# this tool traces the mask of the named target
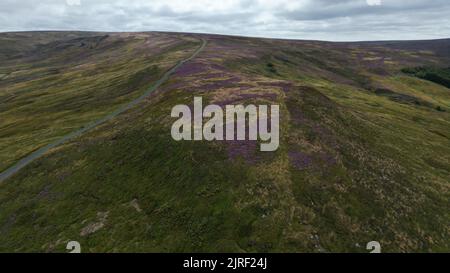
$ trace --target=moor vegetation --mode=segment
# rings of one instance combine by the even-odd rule
[[[435,50],[435,41],[395,43],[338,43],[276,40],[189,34],[139,33],[125,34],[58,33],[0,34],[0,75],[0,169],[6,168],[28,153],[86,123],[112,111],[119,105],[143,93],[162,73],[197,49],[202,38],[208,42],[206,48],[194,59],[186,63],[162,86],[136,107],[74,140],[56,148],[0,184],[0,252],[65,252],[67,241],[80,241],[84,252],[366,252],[366,243],[379,240],[385,252],[445,252],[450,250],[450,90],[432,75],[448,79],[448,70],[439,70],[450,65],[450,59],[443,47],[450,48],[450,41],[439,41],[439,50]],[[281,135],[279,151],[272,153],[260,153],[257,141],[199,142],[174,141],[171,136],[171,108],[179,104],[191,105],[195,96],[202,96],[205,104],[279,104],[281,108]]]

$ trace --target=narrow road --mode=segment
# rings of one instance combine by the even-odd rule
[[[202,38],[202,45],[195,51],[193,55],[186,59],[181,61],[167,72],[157,81],[143,94],[139,97],[125,105],[122,106],[113,112],[102,118],[87,125],[82,128],[67,135],[60,139],[41,148],[30,154],[0,174],[0,182],[2,182],[13,175],[34,161],[42,156],[50,150],[67,142],[74,139],[91,130],[123,113],[136,106],[168,80],[168,78],[187,62],[195,58],[207,45],[207,41]]]

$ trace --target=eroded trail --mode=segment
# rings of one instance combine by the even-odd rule
[[[106,116],[87,125],[82,128],[67,135],[62,138],[43,147],[23,158],[15,164],[0,174],[0,182],[2,182],[8,178],[9,178],[28,165],[45,154],[52,149],[78,137],[102,124],[111,120],[117,116],[136,106],[168,80],[168,78],[187,62],[195,58],[207,45],[207,41],[202,39],[202,44],[190,57],[179,62],[179,63],[169,70],[142,95],[129,103],[122,106]]]

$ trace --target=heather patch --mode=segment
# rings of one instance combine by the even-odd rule
[[[239,141],[233,140],[235,141],[227,141],[226,143],[228,158],[230,161],[234,162],[237,160],[242,159],[246,162],[250,164],[254,164],[258,163],[261,159],[261,157],[258,153],[258,141],[248,141],[250,140],[243,141]]]
[[[312,156],[305,153],[291,151],[288,153],[291,164],[298,170],[304,170],[309,168],[313,166],[314,160],[314,158]]]
[[[202,73],[207,72],[203,64],[196,62],[189,62],[176,71],[176,76],[182,77],[186,77],[191,76]]]
[[[339,147],[339,143],[337,137],[333,132],[333,131],[323,126],[317,124],[313,124],[315,125],[312,125],[312,132],[319,138],[321,142],[334,149],[338,149]]]
[[[337,164],[337,162],[334,156],[328,153],[322,152],[318,152],[309,154],[302,152],[294,151],[290,151],[288,154],[290,161],[292,165],[295,169],[300,170],[314,169],[319,170],[324,167],[329,167],[333,166]]]
[[[278,88],[282,90],[283,92],[287,93],[293,88],[293,84],[289,82],[257,82],[258,85],[261,86]]]
[[[271,102],[275,102],[279,95],[275,94],[271,94],[251,93],[244,93],[242,94],[235,94],[231,97],[225,100],[223,100],[216,102],[216,104],[223,107],[223,106],[228,105],[233,105],[245,102],[251,103],[255,103],[257,101],[263,100],[267,100]]]
[[[214,91],[223,88],[228,88],[237,86],[241,81],[242,80],[238,77],[232,77],[227,79],[221,80],[216,80],[212,82],[204,84],[199,87],[201,91]]]

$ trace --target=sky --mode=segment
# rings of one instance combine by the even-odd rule
[[[444,0],[38,0],[0,0],[0,32],[13,31],[52,30],[119,31],[158,31],[210,33],[259,37],[337,41],[387,40],[402,40],[450,38],[450,0]]]

